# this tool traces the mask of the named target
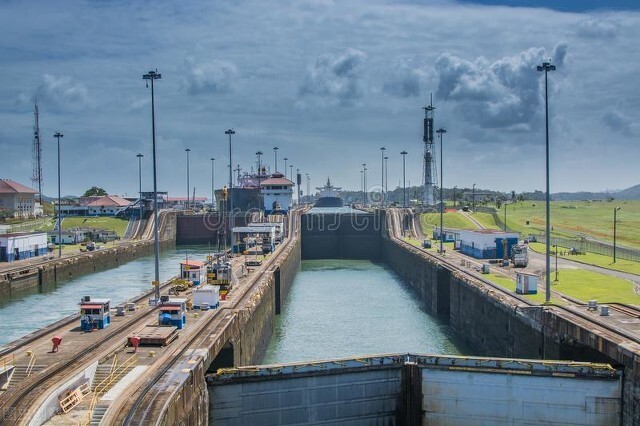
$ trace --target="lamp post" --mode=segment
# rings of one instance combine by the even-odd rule
[[[472,192],[472,212],[475,213],[475,189],[476,183],[473,183]]]
[[[617,207],[615,208],[614,209],[614,213],[613,234],[613,263],[617,262],[616,261],[616,247],[617,227],[617,212],[622,207]]]
[[[60,150],[60,138],[64,136],[61,132],[57,132],[53,135],[57,140],[57,155],[58,171],[57,175],[58,191],[58,225],[58,254],[60,258],[61,256],[62,239],[61,232],[61,179],[60,177],[61,173]]]
[[[544,71],[545,79],[545,121],[546,143],[546,225],[545,229],[546,239],[546,252],[545,250],[546,268],[545,278],[546,280],[546,291],[545,300],[547,304],[550,300],[551,293],[550,290],[550,195],[549,172],[549,142],[548,109],[548,72],[556,70],[556,67],[548,62],[544,62],[543,64],[537,67],[537,71]]]
[[[362,186],[363,192],[362,190],[363,196],[363,206],[366,206],[366,189],[366,163],[362,163],[362,167],[363,167],[362,171],[363,175]]]
[[[212,206],[212,210],[216,210],[215,195],[215,177],[214,179],[215,173],[215,167],[214,162],[215,164],[215,158],[211,156],[210,161],[211,159],[212,169],[211,179],[212,185],[212,195],[211,200]]]
[[[306,173],[306,186],[307,196],[310,197],[310,177],[308,173]],[[309,199],[310,201],[310,198]]]
[[[384,170],[385,168],[384,174],[385,178],[384,179],[384,191],[388,198],[388,156],[386,156],[383,158],[384,162]]]
[[[278,147],[274,147],[273,149],[274,153],[274,157],[275,161],[274,169],[273,173],[276,173],[277,171],[277,164],[278,162],[277,153],[279,149]]]
[[[297,167],[296,171],[296,175],[297,191],[297,196],[298,204],[301,204],[301,189],[300,191],[301,179],[300,171]]]
[[[507,204],[505,200],[504,205],[504,232],[507,232]]]
[[[287,165],[288,159],[286,156],[284,159],[283,157],[284,163],[284,173],[286,179],[287,168]]]
[[[554,245],[555,251],[555,278],[554,282],[558,282],[558,245],[556,245],[558,244]]]
[[[364,170],[362,169],[361,168],[360,173],[361,193],[362,199],[362,203],[364,206]]]
[[[139,153],[135,156],[138,158],[139,172],[139,219],[142,220],[142,205],[141,186],[141,159],[143,156],[143,154]]]
[[[161,78],[161,74],[156,71],[149,71],[148,73],[143,75],[143,79],[151,82],[152,114],[152,142],[153,178],[153,184],[154,198],[153,202],[154,210],[154,253],[155,257],[154,266],[154,280],[153,284],[155,288],[155,295],[156,301],[160,301],[160,295],[159,260],[159,247],[158,224],[157,186],[156,146],[155,118],[154,95],[154,81]]]
[[[290,170],[290,179],[293,183],[293,167],[294,167],[292,163],[290,166],[289,164]]]
[[[406,182],[405,167],[406,163],[405,161],[407,153],[405,150],[400,153],[403,157],[403,207],[407,208],[406,207]]]
[[[229,129],[225,131],[229,138],[229,189],[228,193],[229,203],[229,212],[233,211],[233,190],[232,192],[233,184],[233,176],[232,157],[232,153],[231,136],[236,133],[233,129]]]
[[[186,156],[186,163],[187,183],[187,195],[185,203],[185,211],[190,208],[190,186],[189,179],[190,175],[189,170],[189,154],[191,150],[188,147],[186,150],[185,148]]]
[[[381,200],[381,206],[384,206],[384,199],[385,195],[384,186],[384,153],[386,149],[385,147],[381,147],[380,149],[381,153],[381,191],[382,195]]]
[[[457,184],[453,189],[453,197],[454,205],[454,209],[457,209],[456,201],[457,199],[457,192],[456,194],[457,188]]]
[[[442,140],[443,138],[443,134],[447,132],[443,127],[435,131],[439,135],[440,143],[440,181],[441,179],[440,186],[440,253],[442,254],[444,253],[443,248],[444,233],[443,226],[444,201],[443,196],[443,144]]]

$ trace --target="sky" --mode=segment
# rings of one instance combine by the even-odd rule
[[[244,171],[256,166],[256,151],[263,151],[262,162],[274,169],[274,147],[278,147],[278,170],[284,170],[283,158],[311,180],[311,187],[322,186],[329,176],[334,184],[350,190],[360,190],[362,164],[367,163],[368,184],[373,190],[381,181],[381,147],[387,148],[389,189],[402,185],[402,151],[406,149],[406,185],[421,184],[423,109],[433,95],[435,128],[444,128],[442,164],[444,187],[470,187],[519,192],[545,189],[545,77],[535,67],[548,60],[558,68],[548,75],[551,192],[620,190],[639,183],[640,48],[640,2],[625,0],[602,2],[597,1],[305,0],[168,1],[86,0],[0,0],[0,176],[32,186],[33,104],[37,98],[43,146],[43,193],[57,197],[57,153],[54,132],[61,131],[61,185],[63,195],[78,195],[95,185],[112,194],[135,196],[138,191],[138,157],[142,153],[142,191],[152,191],[151,93],[141,76],[155,68],[163,77],[155,82],[158,190],[183,197],[187,189],[187,147],[189,154],[190,190],[203,197],[211,193],[212,176],[217,189],[228,182],[229,142],[225,130],[233,127],[232,162]]]

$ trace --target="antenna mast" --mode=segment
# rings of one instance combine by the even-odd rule
[[[433,105],[432,96],[431,94],[430,105],[422,108],[425,110],[423,142],[424,142],[423,175],[423,206],[435,206],[434,197],[434,184],[437,178],[437,174],[435,162],[435,155],[433,139],[433,134],[434,110],[436,109]]]
[[[39,203],[42,204],[42,149],[40,137],[37,99],[34,104],[34,119],[33,132],[32,155],[32,175],[31,179],[34,184],[37,184],[39,197]]]

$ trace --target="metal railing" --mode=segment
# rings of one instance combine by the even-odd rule
[[[30,350],[28,351],[27,352],[27,356],[31,356],[29,362],[25,371],[26,377],[29,377],[32,372],[34,366],[36,361],[36,356],[34,352]]]
[[[137,354],[134,354],[121,364],[117,366],[117,354],[114,358],[109,375],[98,384],[95,388],[92,400],[89,407],[86,422],[79,422],[83,426],[90,425],[92,416],[100,397],[108,391],[113,385],[119,381],[133,368],[137,365],[139,360]]]

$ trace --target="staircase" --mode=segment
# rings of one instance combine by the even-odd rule
[[[27,377],[35,374],[39,371],[45,368],[47,366],[41,365],[33,365],[30,370],[30,374],[27,374],[27,370],[29,367],[25,365],[16,365],[13,370],[10,380],[8,384],[8,389],[24,381]]]
[[[91,386],[91,391],[95,392],[97,386],[103,382],[110,375],[112,366],[110,362],[106,364],[102,364],[98,366],[94,375]],[[125,367],[118,367],[118,370],[123,372],[119,376],[123,377],[127,374],[133,369],[134,365],[130,365]],[[109,391],[118,381],[115,381],[105,388],[103,388],[103,394]]]
[[[98,404],[94,409],[93,413],[92,414],[90,422],[90,426],[99,426],[109,406],[108,404]]]

